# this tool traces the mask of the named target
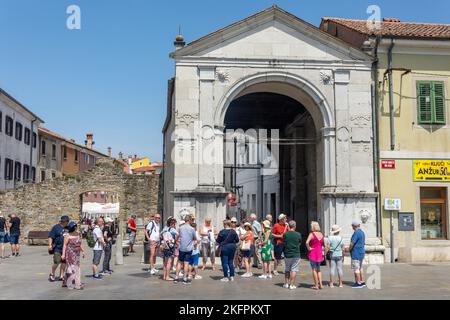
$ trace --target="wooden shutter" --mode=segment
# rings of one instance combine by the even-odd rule
[[[431,94],[432,90],[432,86],[431,82],[421,81],[417,83],[418,101],[418,118],[419,124],[432,124],[433,117],[432,106],[432,99]]]
[[[438,124],[442,124],[444,125],[446,124],[445,91],[445,87],[444,82],[435,82],[433,83],[434,91],[433,89],[434,97],[434,123]]]

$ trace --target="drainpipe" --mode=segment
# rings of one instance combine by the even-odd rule
[[[32,176],[33,160],[33,138],[34,128],[34,124],[37,120],[37,118],[34,118],[31,122],[30,142],[30,164],[28,176],[28,181],[32,180]],[[37,143],[38,134],[36,131],[36,145]],[[36,166],[37,168],[37,165]]]
[[[393,87],[393,56],[392,52],[395,45],[395,40],[391,38],[391,44],[388,51],[388,66],[389,88],[389,98],[390,112],[389,110],[390,118],[390,135],[391,147],[391,151],[395,150],[395,139],[394,114],[395,108],[394,104]]]
[[[374,184],[374,191],[379,193],[376,203],[377,231],[377,237],[382,238],[382,226],[380,188],[379,151],[379,144],[378,111],[378,105],[379,101],[377,85],[378,81],[379,74],[378,69],[379,64],[378,53],[378,48],[381,38],[378,36],[376,36],[373,54],[375,59],[372,65],[372,72],[373,78],[371,86],[372,102],[372,109],[373,151]]]

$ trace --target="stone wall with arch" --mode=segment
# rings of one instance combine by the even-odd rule
[[[48,231],[59,219],[61,215],[68,215],[72,220],[79,221],[81,213],[81,195],[86,192],[101,191],[118,195],[120,204],[120,218],[123,222],[131,213],[135,214],[144,221],[148,221],[159,209],[159,176],[135,176],[124,173],[121,167],[111,159],[101,159],[93,169],[76,176],[68,176],[52,180],[48,180],[38,184],[30,184],[15,190],[4,191],[0,193],[0,209],[5,216],[12,213],[18,214],[22,221],[22,239],[26,239],[29,231]]]

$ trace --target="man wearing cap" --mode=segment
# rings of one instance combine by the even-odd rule
[[[283,214],[281,214],[278,219],[279,222],[275,224],[272,230],[272,234],[274,239],[275,239],[275,246],[274,251],[275,257],[274,266],[274,270],[273,272],[276,277],[278,274],[277,268],[283,259],[284,246],[283,235],[287,232],[289,231],[289,227],[287,223],[286,224],[287,216]]]
[[[62,255],[64,243],[64,237],[67,232],[66,228],[70,221],[69,216],[62,216],[59,223],[55,225],[52,229],[49,234],[48,241],[48,249],[49,253],[53,255],[53,263],[51,268],[51,272],[49,276],[49,281],[51,282],[64,280],[65,263],[62,259]],[[55,278],[55,272],[59,265],[60,267],[60,275],[59,279]]]
[[[354,231],[352,236],[350,245],[349,250],[351,254],[352,264],[352,269],[355,275],[355,284],[351,287],[357,289],[367,287],[364,281],[363,268],[363,261],[365,257],[365,234],[361,228],[361,222],[356,220],[352,222],[352,227]]]

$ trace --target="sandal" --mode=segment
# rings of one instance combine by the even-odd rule
[[[55,276],[51,274],[50,274],[48,279],[50,283],[51,282],[55,282],[56,280]]]
[[[316,286],[312,286],[311,289],[315,290],[319,290],[320,289]]]

